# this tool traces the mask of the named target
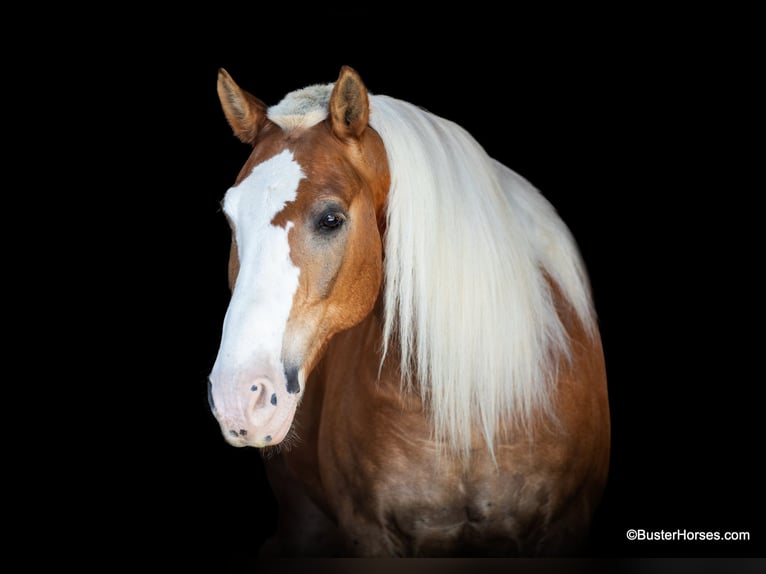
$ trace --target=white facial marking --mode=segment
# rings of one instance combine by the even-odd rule
[[[256,357],[267,358],[274,368],[284,369],[280,359],[282,342],[294,295],[298,287],[299,269],[291,261],[288,235],[292,221],[283,228],[271,224],[272,220],[285,206],[287,202],[295,200],[299,183],[304,174],[290,151],[286,150],[256,166],[248,176],[236,186],[229,189],[224,198],[223,208],[233,225],[237,244],[240,267],[232,297],[225,316],[221,344],[213,371],[246,368]]]

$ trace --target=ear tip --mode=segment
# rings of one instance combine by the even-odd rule
[[[348,65],[343,65],[341,68],[339,76],[340,78],[351,75],[359,78],[359,74],[358,73],[355,69]]]
[[[220,82],[225,80],[232,81],[231,75],[228,72],[225,68],[221,67],[218,67],[217,77],[219,81]]]

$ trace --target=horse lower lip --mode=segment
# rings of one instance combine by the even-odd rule
[[[273,435],[267,434],[257,437],[251,437],[246,434],[242,436],[239,432],[232,430],[228,431],[224,430],[223,433],[227,443],[237,448],[249,447],[262,448],[276,444],[282,440],[275,441]]]
[[[237,428],[237,423],[231,423],[221,422],[221,430],[226,441],[231,445],[237,447],[258,446],[261,441],[257,440],[258,435],[256,433],[255,429],[251,429]]]

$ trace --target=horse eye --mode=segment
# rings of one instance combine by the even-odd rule
[[[320,219],[319,224],[320,229],[327,230],[333,230],[341,226],[344,220],[342,216],[338,213],[334,212],[329,212],[322,215]]]

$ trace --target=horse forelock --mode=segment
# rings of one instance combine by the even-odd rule
[[[268,108],[266,117],[287,131],[298,128],[308,128],[324,120],[328,115],[329,100],[334,83],[327,84],[317,84],[287,93],[279,103]]]

